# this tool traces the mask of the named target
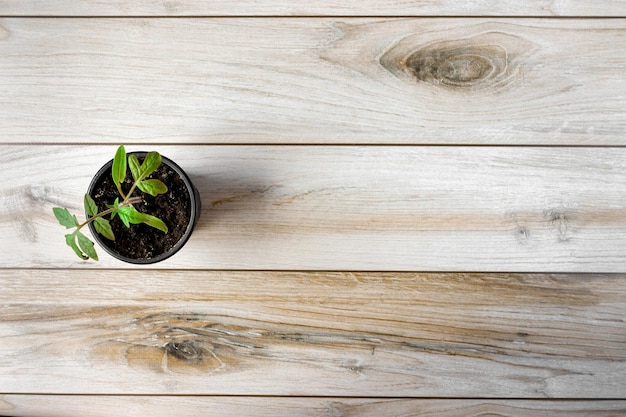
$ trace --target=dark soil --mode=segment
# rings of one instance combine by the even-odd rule
[[[183,236],[188,226],[191,216],[190,198],[185,184],[178,174],[163,162],[156,171],[147,178],[157,178],[167,185],[169,191],[156,197],[141,192],[137,188],[133,193],[132,197],[141,197],[143,201],[133,204],[137,211],[153,215],[161,219],[168,226],[168,234],[144,224],[131,224],[128,229],[117,216],[109,222],[116,238],[114,242],[100,236],[102,242],[115,252],[126,257],[136,259],[149,259],[167,252],[174,247]],[[96,203],[100,212],[107,209],[106,204],[112,204],[116,198],[120,197],[111,176],[110,168],[99,180],[95,185],[92,192],[92,197]],[[121,189],[126,193],[130,191],[133,181],[129,171]]]

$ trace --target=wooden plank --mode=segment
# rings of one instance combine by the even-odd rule
[[[5,143],[122,143],[306,143],[624,145],[626,134],[626,81],[622,74],[626,64],[626,19],[370,19],[326,18],[210,19],[17,19],[0,19],[0,140]]]
[[[157,268],[222,269],[470,271],[553,272],[624,272],[626,261],[626,148],[399,147],[291,146],[150,146],[126,150],[157,150],[178,162],[191,176],[200,192],[203,208],[197,229],[181,252],[159,264]],[[82,262],[66,247],[63,236],[66,232],[51,214],[54,206],[66,207],[81,217],[83,196],[94,173],[115,154],[115,146],[72,146],[0,145],[0,162],[5,180],[0,183],[0,234],[3,238],[0,267],[60,267],[131,268],[100,251],[100,263]]]
[[[154,0],[138,0],[131,2],[119,0],[78,1],[58,0],[3,0],[0,4],[0,15],[9,16],[187,16],[207,15],[212,16],[369,16],[375,15],[396,16],[566,16],[626,16],[626,3],[622,0],[604,0],[600,2],[589,0],[564,0],[559,1],[529,0],[522,2],[511,0],[497,2],[481,0],[466,1],[450,0],[433,0],[429,1],[413,0],[406,1],[392,0],[363,0],[356,2],[345,0],[320,0],[313,2],[296,2],[285,0],[240,0],[227,2],[194,0],[176,1]]]
[[[0,279],[0,391],[4,393],[250,395],[534,398],[624,398],[626,394],[626,275],[457,274],[204,271],[36,270],[3,270]]]
[[[37,416],[42,417],[109,417],[113,415],[125,415],[155,417],[182,414],[189,417],[204,417],[208,412],[226,417],[258,414],[261,410],[264,417],[300,416],[305,417],[335,416],[384,417],[400,416],[409,417],[455,417],[461,415],[478,415],[532,417],[539,415],[546,417],[568,416],[613,417],[626,414],[626,401],[584,401],[500,400],[450,400],[382,399],[262,397],[134,396],[90,396],[0,395],[0,411],[10,412],[13,417]]]

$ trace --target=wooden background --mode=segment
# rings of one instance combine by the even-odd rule
[[[6,416],[242,416],[455,416],[460,415],[553,416],[626,416],[626,1],[408,1],[388,0],[292,2],[284,0],[134,1],[0,0],[0,410]],[[117,262],[100,250],[101,262],[83,263],[68,249],[51,210],[56,205],[81,213],[82,197],[95,171],[112,157],[119,143],[132,150],[156,150],[180,163],[200,190],[203,208],[197,230],[181,252],[159,265],[138,267]]]

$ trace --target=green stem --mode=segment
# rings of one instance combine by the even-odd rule
[[[128,194],[128,196],[127,198],[126,196],[124,201],[131,196],[137,186],[137,185],[141,179],[141,178],[137,180],[136,180],[131,187],[131,188]]]
[[[123,200],[124,202],[128,198],[123,192],[121,186],[121,184],[116,183],[117,188],[119,193]],[[129,196],[132,194],[130,193],[127,195]]]
[[[126,196],[121,189],[121,184],[116,184],[118,191],[123,199],[117,208],[111,208],[104,211],[96,214],[88,219],[84,222],[78,226],[74,233],[75,234],[81,229],[85,226],[92,222],[97,218],[100,218],[105,216],[116,211],[121,207],[128,206],[138,202],[142,202],[142,197],[131,197],[132,194],[137,186],[138,182],[142,179],[139,179],[133,183],[130,190]]]
[[[104,211],[98,213],[93,216],[89,217],[86,221],[79,225],[74,232],[74,234],[82,228],[92,222],[97,218],[103,217],[116,211],[121,207],[128,206],[142,201],[142,197],[125,197],[123,201],[119,205],[117,208],[111,208]],[[128,195],[130,196],[130,192]]]

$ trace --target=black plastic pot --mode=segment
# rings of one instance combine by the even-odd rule
[[[191,210],[189,222],[183,235],[173,247],[168,251],[150,258],[138,259],[128,257],[120,254],[111,248],[103,241],[106,239],[96,232],[94,224],[90,222],[89,227],[94,239],[99,245],[103,249],[112,256],[124,262],[136,264],[150,264],[162,261],[172,256],[180,250],[189,239],[196,225],[200,215],[201,209],[201,202],[199,194],[197,190],[184,170],[174,162],[161,154],[163,164],[169,167],[179,175],[186,187]],[[113,160],[110,160],[96,173],[89,186],[87,193],[93,197],[92,193],[102,175],[110,175]],[[132,154],[141,160],[147,155],[147,152],[130,152],[127,156]]]

